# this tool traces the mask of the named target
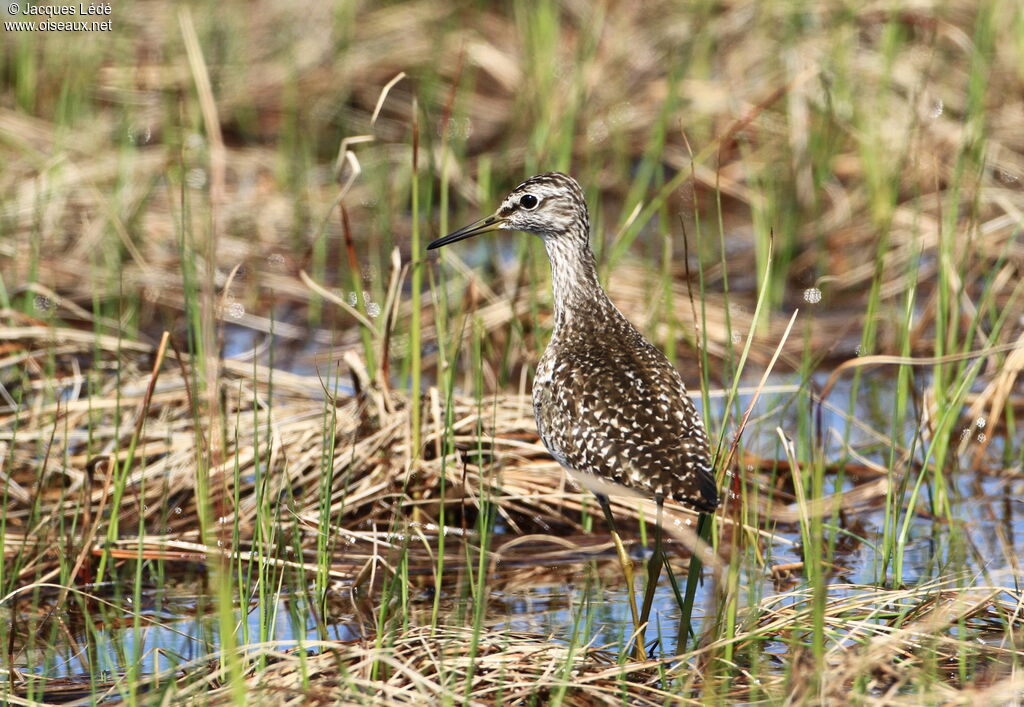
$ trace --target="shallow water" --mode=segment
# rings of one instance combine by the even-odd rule
[[[125,588],[107,599],[113,606],[94,604],[88,626],[75,611],[48,606],[45,597],[36,604],[51,612],[45,619],[18,617],[21,625],[31,624],[44,640],[29,641],[29,650],[14,650],[14,668],[52,680],[115,681],[132,671],[138,676],[170,670],[216,654],[222,643],[216,597],[207,594],[208,577],[179,574],[174,562],[167,562],[164,587],[143,589],[137,622]],[[903,575],[896,579],[891,566],[882,566],[877,549],[882,541],[886,514],[879,500],[838,518],[838,527],[826,517],[826,532],[840,533],[830,583],[844,586],[839,592],[856,592],[855,585],[913,585],[951,576],[961,576],[964,584],[1007,580],[1016,558],[1024,552],[1024,480],[965,470],[946,476],[954,511],[952,524],[930,517],[930,477],[910,522]],[[486,625],[620,650],[633,628],[615,554],[608,549],[595,553],[593,544],[607,540],[602,522],[596,522],[594,535],[571,538],[582,550],[540,563],[535,546],[507,553],[488,578],[490,589]],[[329,593],[339,607],[319,625],[304,596],[284,590],[262,614],[252,601],[243,609],[236,603],[232,620],[238,642],[274,641],[284,648],[322,639],[348,641],[361,637],[346,586],[335,587]],[[802,584],[800,534],[795,522],[767,527],[778,539],[763,541],[764,566],[744,554],[741,563],[741,603],[752,606]],[[768,459],[785,458],[776,429],[796,430],[802,413],[794,402],[795,379],[775,376],[755,408],[744,439],[749,453]],[[657,654],[670,655],[677,651],[678,604],[663,574],[655,595],[647,642],[657,642]],[[464,623],[469,612],[466,567],[447,566],[439,607],[442,619]],[[891,433],[882,411],[893,409],[891,386],[877,378],[855,406],[855,417],[872,429]],[[886,466],[889,449],[864,428],[849,427],[849,444],[867,461]],[[825,431],[845,430],[849,384],[840,381],[822,414]],[[706,572],[696,600],[695,632],[714,611],[715,585]],[[432,603],[429,580],[411,598],[411,608],[429,619]],[[825,492],[846,491],[865,480],[827,475]],[[677,575],[683,583],[688,560],[686,550],[670,544]],[[410,575],[430,580],[433,564],[411,560]],[[998,438],[988,449],[984,466],[996,470],[1002,447]],[[717,394],[710,396],[711,419],[722,419],[725,397]],[[630,547],[639,566],[648,554],[635,537]],[[513,537],[507,527],[496,525],[496,544]],[[764,645],[767,653],[783,653],[787,645]],[[837,432],[827,449],[842,449]],[[904,430],[903,445],[912,443],[912,430]],[[770,568],[789,565],[793,571],[772,573]],[[741,408],[751,399],[749,391],[739,397]],[[145,578],[151,586],[160,586],[153,576]],[[463,540],[448,540],[449,551]],[[918,472],[910,470],[908,489]],[[261,636],[260,625],[270,626]]]
[[[125,625],[103,627],[86,635],[77,635],[75,641],[62,649],[58,645],[43,663],[18,666],[51,678],[70,678],[96,675],[100,681],[126,674],[129,661],[134,663],[139,675],[148,675],[172,669],[183,664],[201,660],[217,652],[221,643],[218,613],[215,608],[215,598],[210,596],[171,595],[167,590],[148,590],[143,595],[146,604],[161,608],[148,608],[139,613],[145,618],[136,629],[128,619]],[[319,640],[321,636],[310,614],[302,614],[289,610],[288,602],[281,600],[271,609],[279,618],[271,632],[263,638],[284,645],[296,645],[302,637],[309,641]],[[245,616],[247,635],[239,631],[239,638],[254,643],[260,640],[260,618],[257,608],[250,605]],[[343,623],[328,625],[327,640],[347,641],[358,637]],[[243,613],[236,609],[233,615],[233,624],[240,625]],[[91,645],[88,651],[79,649],[87,642]]]
[[[204,582],[197,579],[192,583],[183,580],[177,589],[152,589],[142,592],[141,622],[135,626],[130,615],[109,607],[97,609],[94,628],[87,631],[66,611],[54,613],[50,618],[79,628],[60,632],[46,651],[37,646],[31,654],[22,654],[14,666],[48,678],[111,677],[125,675],[133,663],[138,674],[154,674],[216,653],[221,641],[215,597],[201,593]],[[486,625],[534,633],[565,640],[577,635],[577,641],[619,649],[632,630],[625,590],[618,578],[619,568],[612,552],[568,554],[552,565],[537,569],[535,557],[527,549],[522,556],[508,555],[489,578],[492,587]],[[1019,482],[962,474],[957,481],[956,530],[922,516],[915,518],[910,532],[903,583],[911,585],[954,574],[964,575],[964,584],[1003,577],[1014,555],[1024,554],[1024,503]],[[353,617],[342,612],[326,621],[327,635],[322,635],[303,597],[281,596],[268,611],[276,616],[268,633],[260,636],[260,615],[256,604],[247,606],[242,629],[242,611],[236,606],[233,618],[239,640],[250,643],[268,639],[286,647],[320,639],[348,641],[359,637]],[[879,581],[880,568],[873,547],[881,542],[881,510],[857,514],[858,532],[866,542],[853,541],[833,560],[841,568],[830,581],[847,585],[870,585]],[[658,640],[660,654],[671,655],[676,649],[679,608],[663,574],[655,596],[648,642]],[[741,593],[744,603],[758,602],[801,583],[799,569],[793,577],[777,579],[767,571],[743,572]],[[800,562],[799,536],[794,529],[776,529],[777,535],[795,544],[770,544],[770,566]],[[456,586],[447,587],[442,603],[442,615],[456,616],[460,607],[468,612],[468,600],[459,599],[461,572],[455,570]],[[713,595],[711,578],[705,576],[698,592],[694,629],[698,634]],[[413,601],[413,606],[429,613],[429,591]],[[637,543],[632,544],[634,559],[641,562],[648,553]],[[686,560],[674,563],[680,581],[684,581]],[[670,545],[670,552],[686,555],[683,549]],[[522,574],[538,569],[532,580]],[[340,598],[346,589],[331,590]]]

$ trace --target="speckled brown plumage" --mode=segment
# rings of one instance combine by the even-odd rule
[[[531,178],[512,191],[494,215],[428,245],[431,249],[489,230],[505,229],[532,232],[542,237],[551,263],[555,314],[554,334],[540,361],[533,384],[534,411],[540,435],[549,452],[585,486],[591,476],[658,498],[672,498],[700,511],[712,512],[718,505],[713,466],[703,423],[676,369],[659,350],[648,342],[611,303],[599,282],[589,241],[589,220],[582,190],[573,178],[560,173],[547,173]]]

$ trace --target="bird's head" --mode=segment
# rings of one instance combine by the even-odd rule
[[[586,244],[589,237],[589,221],[583,192],[579,185],[572,177],[558,172],[549,172],[532,177],[515,188],[503,201],[499,208],[491,215],[430,243],[426,248],[433,249],[490,231],[505,230],[529,232],[548,240],[570,237],[580,239]]]

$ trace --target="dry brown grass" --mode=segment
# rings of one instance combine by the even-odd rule
[[[403,632],[386,648],[377,648],[370,642],[322,646],[326,652],[305,659],[311,683],[304,683],[295,653],[270,654],[278,660],[250,679],[248,694],[255,704],[299,705],[308,703],[357,705],[438,704],[447,702],[480,705],[547,703],[558,693],[567,705],[614,705],[619,704],[658,705],[671,696],[656,685],[651,665],[621,667],[615,664],[614,655],[593,646],[578,647],[573,651],[565,644],[541,636],[507,631],[484,631],[474,654],[467,650],[473,642],[472,629],[422,627]],[[211,704],[231,704],[231,695],[227,689],[213,692]],[[470,694],[463,693],[463,686],[472,682]]]

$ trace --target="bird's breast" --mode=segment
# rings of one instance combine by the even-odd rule
[[[561,417],[557,408],[557,393],[554,382],[554,375],[557,356],[554,350],[549,346],[539,361],[532,387],[532,393],[535,419],[539,435],[546,448],[559,463],[566,467],[566,459],[564,451],[564,437],[566,432],[558,422]]]

